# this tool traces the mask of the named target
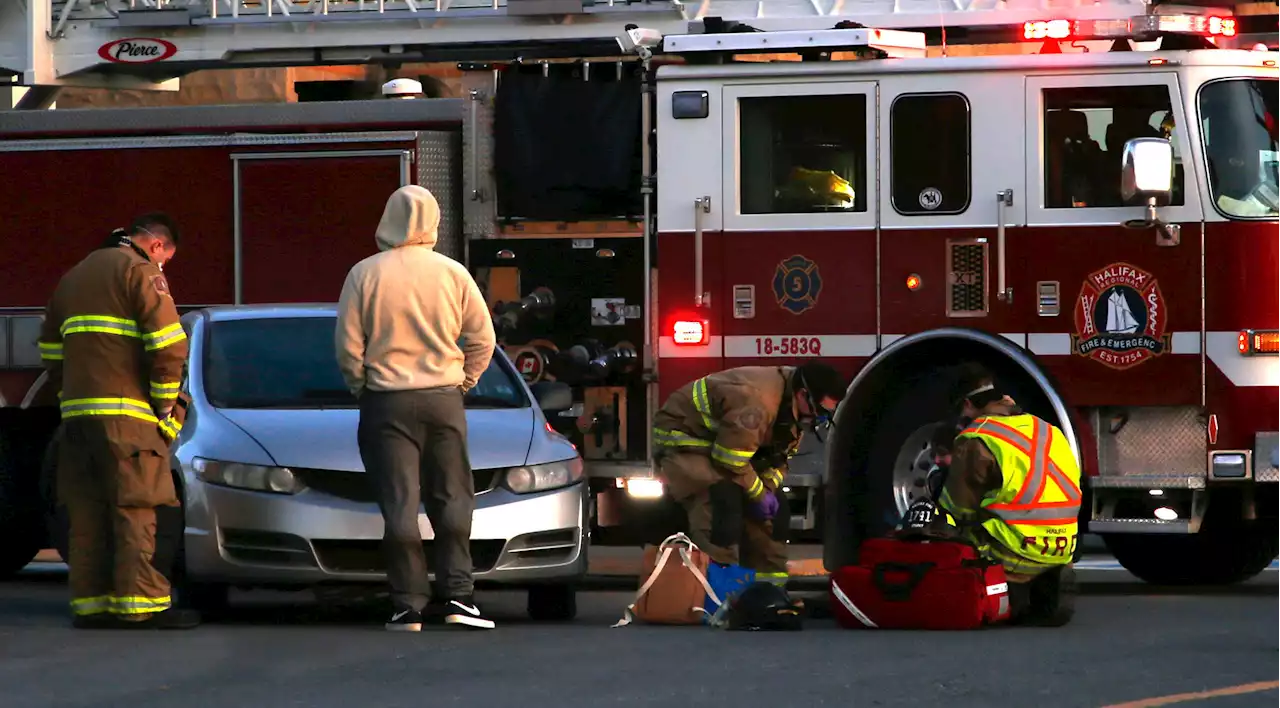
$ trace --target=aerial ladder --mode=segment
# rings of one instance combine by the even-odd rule
[[[840,21],[855,21],[872,28],[921,30],[935,42],[968,43],[992,41],[986,30],[1002,30],[1056,17],[1084,20],[1122,19],[1158,12],[1185,12],[1190,0],[1176,7],[1143,0],[14,0],[0,2],[0,83],[29,88],[16,108],[48,108],[61,86],[177,91],[181,76],[204,69],[536,59],[618,55],[617,39],[630,24],[669,34],[696,33],[705,17],[743,22],[761,31],[829,29]],[[1275,15],[1257,17],[1270,23],[1266,31],[1274,38]],[[1229,13],[1231,3],[1213,3]],[[1203,6],[1192,12],[1210,14]]]

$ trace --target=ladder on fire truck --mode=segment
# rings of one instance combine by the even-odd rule
[[[761,31],[829,29],[847,19],[869,27],[936,32],[943,26],[950,30],[949,42],[966,43],[966,37],[993,27],[1019,31],[1023,23],[1062,18],[1073,20],[1120,20],[1148,14],[1186,11],[1144,0],[7,0],[0,3],[0,86],[8,73],[18,85],[33,87],[20,107],[47,107],[59,86],[176,90],[180,76],[202,69],[442,61],[496,61],[523,58],[618,56],[617,38],[630,23],[666,34],[698,33],[704,17],[744,22]],[[1201,7],[1190,14],[1223,14]]]

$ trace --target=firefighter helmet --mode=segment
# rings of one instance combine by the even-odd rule
[[[792,631],[801,629],[802,623],[800,609],[790,598],[784,589],[775,584],[763,581],[757,581],[730,599],[728,611],[727,628],[731,630],[760,631]]]

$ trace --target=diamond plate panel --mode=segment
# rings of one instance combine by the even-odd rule
[[[495,238],[496,234],[496,189],[493,173],[493,109],[495,78],[491,71],[466,71],[462,78],[463,98],[466,102],[463,118],[462,157],[463,188],[462,192],[464,223],[463,230],[465,239]]]
[[[949,239],[947,243],[947,269],[948,277],[947,317],[975,317],[986,316],[988,309],[987,288],[988,254],[988,243],[971,239]]]
[[[1256,434],[1253,458],[1254,464],[1253,476],[1256,482],[1275,482],[1280,481],[1280,435],[1276,432],[1267,432]]]
[[[455,132],[432,131],[419,133],[417,144],[417,183],[430,191],[436,196],[441,208],[441,220],[439,230],[439,238],[435,251],[462,263],[465,257],[462,232],[462,185],[458,176],[461,169],[461,136]]]
[[[1088,486],[1097,489],[1202,489],[1206,488],[1206,480],[1204,476],[1176,475],[1162,475],[1158,476],[1138,475],[1124,475],[1120,476],[1101,476],[1089,478]]]
[[[1099,467],[1102,475],[1189,476],[1205,477],[1207,454],[1206,424],[1200,421],[1198,407],[1173,407],[1102,408],[1094,411],[1094,428],[1098,441]],[[1113,419],[1119,429],[1115,434],[1111,432]]]

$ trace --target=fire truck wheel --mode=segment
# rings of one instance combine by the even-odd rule
[[[42,461],[40,482],[48,536],[54,548],[65,563],[68,557],[69,521],[66,514],[65,506],[58,503],[56,488],[56,464],[58,447],[61,437],[59,428],[46,447]]]
[[[1212,526],[1207,519],[1200,533],[1187,535],[1123,534],[1107,534],[1102,536],[1108,549],[1125,569],[1145,582],[1156,585],[1231,585],[1250,579],[1267,568],[1280,551],[1274,519],[1271,524],[1237,522]]]
[[[884,536],[899,522],[911,500],[924,492],[929,469],[920,467],[928,459],[930,434],[937,423],[952,422],[954,414],[949,405],[953,381],[945,364],[916,370],[900,377],[884,395],[878,409],[845,424],[874,426],[867,431],[865,462],[855,463],[843,479],[829,484],[824,512],[830,514],[824,544],[831,547],[826,561],[841,566],[856,562],[856,549],[864,539]],[[1028,412],[1053,419],[1046,397],[1030,380],[1014,372],[1014,367],[996,362],[988,362],[1009,392]],[[841,430],[837,434],[844,435],[851,431]]]
[[[35,505],[21,503],[25,494],[18,470],[20,466],[13,457],[11,448],[3,433],[0,433],[0,579],[9,577],[19,572],[31,562],[42,548],[44,535],[39,516],[28,511]]]
[[[536,585],[529,588],[527,610],[531,619],[538,621],[568,621],[573,619],[577,616],[576,588],[568,584],[554,584],[552,585]]]

